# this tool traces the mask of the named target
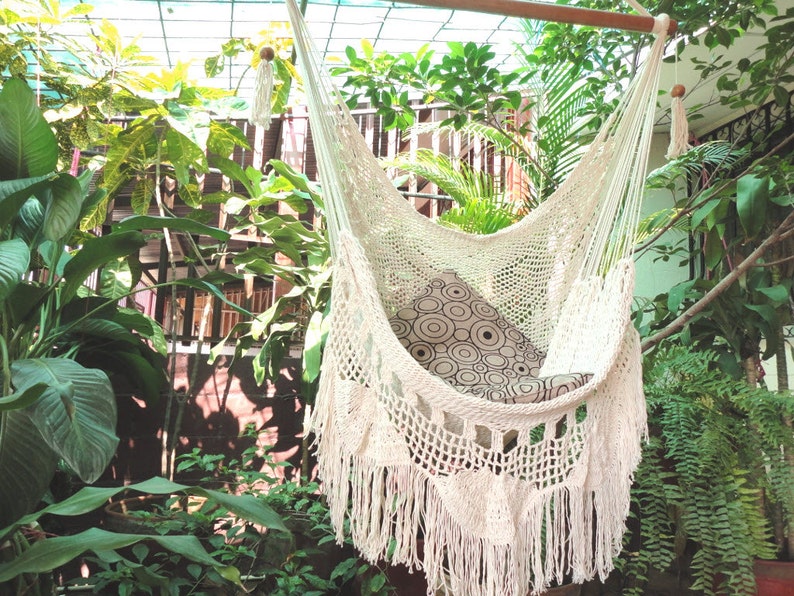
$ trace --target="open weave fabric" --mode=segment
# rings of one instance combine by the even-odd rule
[[[610,572],[620,547],[629,505],[629,491],[646,424],[638,338],[629,321],[634,274],[631,252],[651,136],[666,17],[657,18],[656,38],[640,75],[571,175],[548,200],[510,228],[483,237],[441,227],[416,212],[393,187],[369,149],[312,48],[305,24],[293,0],[288,2],[309,103],[311,130],[317,152],[334,262],[330,332],[323,359],[320,391],[309,427],[316,433],[319,471],[340,541],[346,516],[355,546],[370,560],[386,559],[425,571],[429,593],[523,595],[567,578],[577,582]],[[579,375],[583,382],[540,400],[494,400],[443,379],[421,364],[400,341],[393,327],[395,314],[412,305],[433,280],[450,270],[545,356],[538,376]]]

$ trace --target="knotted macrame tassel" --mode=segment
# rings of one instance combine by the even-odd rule
[[[685,111],[682,100],[686,90],[683,85],[677,84],[671,89],[671,120],[670,143],[666,156],[667,159],[675,159],[690,149],[688,124]]]
[[[262,127],[265,131],[269,128],[271,120],[272,110],[273,78],[273,68],[272,61],[275,57],[275,53],[273,47],[265,46],[260,51],[260,62],[257,68],[255,82],[251,116],[249,120],[250,123]]]

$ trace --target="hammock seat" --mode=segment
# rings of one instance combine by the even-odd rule
[[[309,425],[316,438],[319,473],[340,541],[347,517],[355,545],[369,561],[386,559],[425,571],[429,593],[515,595],[543,591],[550,583],[607,576],[621,547],[632,479],[646,425],[638,336],[629,321],[635,273],[631,254],[652,131],[666,17],[657,17],[656,37],[643,69],[570,176],[551,197],[513,226],[491,235],[474,235],[440,226],[418,213],[395,189],[375,159],[324,69],[294,0],[287,0],[306,88],[334,261],[329,335],[323,358],[320,389]]]

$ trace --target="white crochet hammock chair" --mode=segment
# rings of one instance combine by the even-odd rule
[[[418,213],[393,186],[370,150],[322,64],[295,1],[287,0],[305,85],[334,261],[329,335],[323,358],[320,389],[308,428],[317,436],[318,469],[340,541],[346,516],[354,543],[366,559],[398,562],[425,572],[429,593],[523,595],[563,580],[578,582],[608,575],[621,548],[632,480],[646,427],[638,336],[629,321],[634,278],[632,250],[651,137],[667,17],[657,17],[653,45],[642,70],[575,170],[553,195],[517,223],[492,235],[474,235],[441,226]]]

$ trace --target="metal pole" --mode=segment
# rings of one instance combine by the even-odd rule
[[[618,29],[646,33],[652,32],[655,22],[653,17],[596,10],[564,5],[516,0],[394,0],[396,1],[425,6],[488,13],[514,17]],[[677,21],[670,20],[668,34],[676,33],[678,26]]]

